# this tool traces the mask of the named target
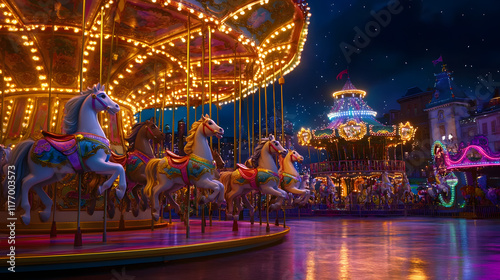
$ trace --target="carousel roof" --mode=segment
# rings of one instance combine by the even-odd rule
[[[333,95],[335,98],[335,103],[332,110],[328,115],[329,120],[331,121],[328,128],[336,128],[352,119],[359,123],[359,122],[363,122],[368,125],[381,126],[383,125],[374,118],[377,114],[362,98],[366,96],[366,92],[358,89],[354,86],[349,77],[341,91],[336,91]]]
[[[74,94],[80,91],[79,86],[80,61],[83,55],[84,88],[100,82],[109,81],[109,89],[112,97],[135,112],[149,107],[180,106],[186,104],[187,58],[187,44],[190,43],[190,104],[198,105],[209,100],[208,85],[209,70],[208,59],[209,53],[208,38],[211,31],[212,79],[212,101],[231,102],[234,93],[242,89],[242,97],[255,91],[258,83],[272,82],[281,73],[286,74],[298,64],[307,33],[309,9],[305,0],[147,0],[125,0],[85,1],[85,13],[82,8],[83,1],[48,1],[4,0],[0,5],[0,28],[4,60],[2,70],[7,84],[6,97],[31,93],[45,94],[49,91],[64,94]],[[82,34],[82,14],[85,35]],[[191,34],[188,39],[188,21]]]

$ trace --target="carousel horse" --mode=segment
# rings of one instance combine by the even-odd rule
[[[300,197],[293,202],[299,205],[304,205],[308,202],[310,195],[310,191],[307,189],[299,189],[301,182],[301,178],[294,165],[293,166],[294,162],[302,162],[305,158],[299,154],[294,150],[289,149],[286,156],[280,155],[280,167],[278,172],[280,177],[280,186],[286,191],[290,193],[300,195]]]
[[[330,206],[331,202],[332,202],[337,199],[335,191],[335,187],[330,177],[328,175],[327,177],[327,181],[326,185],[322,183],[319,190],[320,196],[320,203],[324,202],[327,206]]]
[[[140,123],[136,123],[132,128],[131,132],[125,139],[129,144],[128,152],[124,155],[117,155],[113,153],[111,160],[113,162],[120,163],[125,169],[127,181],[127,191],[123,201],[125,204],[127,211],[131,208],[134,217],[137,217],[139,212],[139,207],[143,211],[145,211],[147,207],[147,197],[143,195],[142,189],[147,183],[147,179],[145,173],[146,165],[155,155],[152,147],[150,141],[157,142],[164,140],[165,136],[159,129],[154,122],[147,120]]]
[[[236,212],[234,217],[236,218],[241,210],[241,204],[234,201],[238,202],[240,197],[249,210],[252,221],[254,208],[248,200],[246,195],[253,190],[259,191],[265,194],[277,196],[276,202],[270,206],[270,210],[276,210],[280,208],[283,202],[287,197],[287,193],[278,188],[280,181],[277,167],[274,160],[274,156],[286,151],[277,140],[275,140],[273,135],[269,135],[269,138],[262,138],[259,143],[255,148],[253,154],[246,164],[251,166],[251,168],[241,164],[237,164],[237,169],[231,172],[221,172],[220,181],[225,185],[225,197],[227,205],[227,213],[229,219],[235,203],[236,205]]]
[[[379,196],[387,202],[388,198],[389,198],[394,195],[393,191],[392,190],[392,185],[390,182],[387,172],[383,172],[381,175],[381,181],[376,183],[373,185],[366,188],[367,195],[365,200],[364,203],[370,202],[371,204],[373,197],[374,196]]]
[[[395,190],[396,198],[403,203],[408,197],[412,198],[412,195],[411,186],[407,177],[406,172],[405,174],[404,172],[403,177],[401,184],[397,185],[395,188]]]
[[[316,178],[314,178],[310,179],[310,177],[309,173],[305,173],[301,178],[301,183],[298,189],[301,190],[309,190],[310,196],[309,194],[309,199],[305,202],[308,203],[315,203],[316,196],[315,193],[316,192],[315,190]]]
[[[120,109],[119,105],[112,101],[105,92],[104,86],[97,84],[91,89],[86,90],[79,95],[70,99],[65,105],[64,130],[67,134],[61,135],[43,131],[43,136],[35,141],[30,139],[20,142],[14,149],[9,164],[15,166],[16,174],[15,186],[17,194],[22,196],[15,201],[20,201],[21,205],[25,212],[22,216],[22,220],[25,224],[29,224],[31,219],[30,212],[29,192],[31,188],[35,190],[46,208],[39,213],[41,221],[47,221],[50,216],[53,201],[42,188],[59,180],[65,174],[91,171],[99,174],[112,175],[98,189],[100,194],[112,186],[113,182],[119,177],[119,182],[115,193],[120,200],[124,196],[126,189],[126,179],[125,172],[122,166],[108,161],[110,154],[109,141],[106,137],[97,119],[97,114],[102,111],[106,111],[111,114],[116,114]]]
[[[177,155],[172,152],[167,150],[167,155],[162,159],[151,159],[146,167],[147,184],[144,189],[145,194],[150,198],[153,220],[159,220],[159,196],[162,192],[166,192],[166,198],[175,208],[178,212],[179,206],[170,195],[185,186],[189,186],[193,185],[198,188],[210,189],[214,192],[207,197],[203,196],[200,202],[205,203],[215,201],[219,204],[224,200],[224,185],[215,179],[216,170],[207,137],[215,136],[219,138],[223,136],[224,130],[206,115],[192,124],[184,151],[188,155],[183,157]]]

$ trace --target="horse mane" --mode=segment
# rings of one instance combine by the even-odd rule
[[[97,84],[92,88],[87,88],[87,90],[80,93],[80,95],[72,98],[65,104],[65,115],[64,119],[63,128],[66,134],[75,134],[78,128],[79,114],[82,106],[88,95],[102,91],[104,91],[104,85]]]
[[[285,158],[289,156],[291,152],[293,152],[290,148],[287,153],[283,158],[283,156],[279,156],[278,159],[280,167],[279,168],[279,173],[283,172],[284,170],[284,164]]]
[[[184,148],[184,152],[188,155],[192,153],[193,153],[194,137],[195,139],[196,132],[198,128],[203,122],[204,121],[203,116],[200,120],[196,121],[193,123],[191,128],[188,133],[188,137],[186,139],[187,142]]]
[[[269,138],[262,138],[259,143],[254,149],[254,152],[250,158],[250,159],[245,162],[245,165],[250,168],[257,168],[258,166],[258,161],[261,155],[262,148],[263,148],[265,144],[269,141]]]
[[[132,130],[128,136],[124,139],[129,143],[129,150],[133,149],[134,147],[135,141],[139,131],[146,123],[146,121],[138,123],[137,123],[133,125]]]

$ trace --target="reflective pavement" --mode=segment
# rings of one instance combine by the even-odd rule
[[[274,279],[460,279],[500,279],[500,220],[475,220],[432,218],[357,218],[316,217],[290,220],[286,224],[291,227],[291,231],[282,243],[267,247],[244,252],[180,261],[151,264],[135,264],[119,267],[92,269],[81,271],[67,271],[59,273],[44,273],[36,279],[108,279],[118,280],[147,279],[249,279],[255,280]]]

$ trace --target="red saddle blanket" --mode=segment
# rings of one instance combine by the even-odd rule
[[[112,162],[117,163],[121,165],[125,168],[127,160],[127,154],[123,155],[120,155],[112,151],[111,152],[110,162]]]
[[[257,182],[256,177],[257,179],[258,169],[256,168],[249,168],[242,164],[240,164],[238,163],[237,165],[239,173],[240,173],[241,177],[247,180],[253,189],[258,189]]]

